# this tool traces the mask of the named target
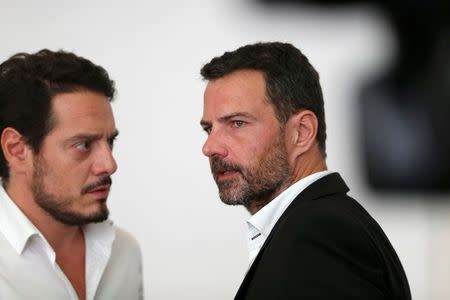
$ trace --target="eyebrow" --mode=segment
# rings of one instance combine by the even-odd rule
[[[87,134],[81,133],[83,134],[78,134],[69,138],[66,142],[66,144],[69,144],[76,141],[81,140],[97,140],[101,139],[103,135],[101,134]],[[119,132],[117,129],[110,135],[109,135],[107,139],[109,140],[113,140],[118,136]]]
[[[109,137],[109,139],[114,139],[112,140],[116,139],[119,134],[119,132],[116,128],[115,130]]]
[[[235,112],[228,114],[219,118],[220,123],[221,122],[225,122],[236,117],[243,117],[248,118],[252,120],[256,120],[256,117],[249,113],[245,112]],[[211,126],[212,122],[202,119],[200,122],[200,125],[205,128],[206,127]]]

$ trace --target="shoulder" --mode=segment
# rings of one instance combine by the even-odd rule
[[[309,186],[296,197],[283,214],[280,219],[279,225],[291,226],[300,230],[305,229],[311,230],[316,229],[322,231],[327,228],[333,231],[345,232],[347,230],[358,229],[369,230],[379,227],[375,221],[357,201],[347,195],[348,187],[338,173],[332,173],[318,180]]]
[[[118,226],[114,225],[113,227],[115,234],[115,239],[113,243],[113,252],[132,257],[141,258],[141,252],[139,244],[135,238],[130,233]]]
[[[296,205],[292,208],[287,210],[274,229],[274,241],[280,242],[296,249],[300,248],[305,249],[308,245],[317,250],[317,247],[324,249],[328,249],[341,255],[351,254],[361,258],[365,257],[378,262],[382,261],[380,254],[377,250],[381,244],[388,243],[387,239],[382,230],[373,218],[353,199],[343,194],[322,197]],[[301,202],[301,198],[296,200]]]
[[[369,231],[380,228],[379,226],[366,210],[355,200],[345,194],[337,194],[335,195],[330,195],[306,201],[302,204],[302,199],[296,199],[296,205],[286,211],[284,218],[287,225],[293,225],[300,229],[328,229],[336,233],[348,232],[352,232],[356,230]],[[299,225],[308,225],[306,226],[297,226]]]
[[[118,226],[114,225],[113,224],[113,228],[116,236],[116,241],[121,242],[126,242],[134,245],[138,245],[138,243],[134,236],[124,229]]]
[[[96,299],[143,299],[143,290],[142,257],[139,245],[135,238],[131,234],[119,227],[112,225],[115,233],[115,238],[112,244],[111,252],[107,267],[104,272],[100,283],[96,293]]]
[[[289,208],[279,220],[268,238],[265,245],[258,256],[252,269],[254,280],[252,284],[267,293],[275,294],[279,293],[287,295],[285,299],[304,298],[331,299],[383,299],[383,295],[387,292],[384,280],[384,266],[383,261],[377,250],[376,244],[370,236],[365,223],[353,215],[362,213],[352,200],[343,194],[322,197],[316,201],[306,201]],[[347,203],[340,205],[329,204],[337,201]]]

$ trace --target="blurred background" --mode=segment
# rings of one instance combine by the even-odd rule
[[[207,0],[177,1],[160,0],[146,1],[50,1],[0,0],[0,60],[4,61],[16,52],[34,52],[43,48],[72,51],[105,67],[116,82],[118,93],[113,107],[120,134],[114,152],[120,168],[113,178],[114,184],[109,203],[113,221],[133,234],[141,244],[144,261],[145,299],[207,299],[224,300],[233,298],[247,268],[246,223],[249,215],[243,207],[226,207],[218,198],[216,187],[201,149],[205,136],[199,124],[202,113],[204,83],[199,74],[200,67],[213,57],[246,44],[261,41],[282,41],[292,43],[304,53],[319,72],[324,94],[328,138],[327,147],[329,169],[339,171],[351,188],[350,195],[357,199],[381,225],[397,251],[407,274],[414,300],[450,299],[450,204],[448,191],[450,187],[450,139],[446,137],[450,100],[450,40],[448,3],[436,1],[331,1]]]

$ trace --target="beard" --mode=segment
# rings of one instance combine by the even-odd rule
[[[48,168],[44,160],[38,157],[34,162],[34,168],[31,187],[34,198],[37,204],[54,219],[64,224],[73,226],[74,225],[78,226],[85,225],[89,223],[94,223],[101,222],[107,219],[109,215],[109,211],[106,205],[106,199],[98,199],[100,207],[95,211],[89,214],[84,214],[72,208],[73,204],[77,201],[81,201],[81,196],[85,194],[99,186],[112,183],[111,178],[108,176],[102,178],[96,182],[85,186],[82,189],[79,197],[73,196],[68,196],[56,195],[47,191],[44,181],[44,179],[48,173]]]
[[[291,171],[287,158],[287,154],[285,146],[283,142],[283,133],[277,139],[254,165],[244,166],[228,162],[217,157],[212,157],[210,161],[211,170],[219,190],[219,197],[225,204],[234,205],[242,205],[248,208],[257,205],[265,205],[278,195],[283,187],[287,184]],[[227,171],[237,172],[237,175],[230,179],[220,180],[219,174]]]

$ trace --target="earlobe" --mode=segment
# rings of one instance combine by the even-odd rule
[[[10,167],[15,168],[20,167],[26,163],[27,156],[28,152],[28,147],[22,135],[18,131],[10,127],[6,127],[3,131],[1,135],[1,146],[4,156]]]

